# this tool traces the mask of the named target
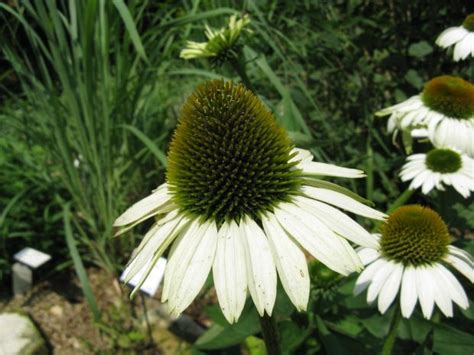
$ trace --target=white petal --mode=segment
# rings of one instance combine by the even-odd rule
[[[376,248],[378,245],[377,240],[359,224],[344,213],[333,207],[321,202],[311,199],[299,196],[298,196],[293,199],[301,206],[305,206],[305,209],[323,222],[331,230],[341,236],[359,245],[369,247]]]
[[[436,264],[436,270],[440,278],[444,279],[448,286],[445,290],[449,292],[452,300],[462,308],[467,309],[469,305],[469,302],[466,294],[461,284],[452,273],[441,264]]]
[[[311,162],[313,160],[313,156],[310,151],[303,149],[297,148],[293,148],[292,152],[290,153],[297,153],[294,157],[289,160],[289,163],[295,162],[299,162],[298,166],[300,169],[304,165]]]
[[[172,279],[169,288],[168,300],[171,314],[177,315],[187,308],[200,291],[206,280],[214,260],[217,242],[217,229],[214,222],[205,222],[201,224],[196,221],[192,226],[194,230],[184,234],[180,240],[176,241],[177,245],[173,253],[168,262],[168,266],[173,265],[173,270]]]
[[[416,283],[417,285],[416,273],[415,269],[411,266],[406,266],[404,269],[401,288],[401,294],[400,301],[402,316],[409,319],[416,305],[418,296],[417,288]]]
[[[389,276],[394,272],[396,268],[396,264],[390,261],[387,261],[375,274],[370,285],[368,289],[367,296],[367,302],[372,303],[377,297],[379,293],[386,281]]]
[[[449,317],[453,317],[453,309],[450,292],[448,289],[450,287],[449,283],[445,281],[446,280],[438,275],[436,264],[428,268],[429,273],[431,278],[434,289],[434,299],[439,308],[445,316]]]
[[[446,48],[458,42],[464,38],[468,33],[468,31],[461,26],[457,27],[451,27],[443,31],[439,36],[436,41],[436,44],[441,47]]]
[[[353,249],[351,252],[351,247],[346,248],[347,241],[335,234],[316,218],[302,209],[288,203],[283,203],[275,210],[275,214],[279,222],[288,233],[317,259],[333,270],[344,275],[357,271],[363,268],[362,263]]]
[[[180,232],[185,228],[188,222],[187,218],[180,216],[163,225],[157,223],[149,230],[140,244],[134,253],[128,265],[127,273],[124,276],[124,282],[127,283],[153,258],[157,256],[161,256],[166,249]],[[149,265],[150,271],[154,265]],[[148,275],[146,271],[144,275]]]
[[[361,178],[365,176],[364,172],[360,170],[341,167],[335,165],[317,162],[309,162],[299,167],[303,170],[303,174],[308,175],[314,175],[329,176],[351,178]]]
[[[430,275],[426,268],[422,266],[415,268],[416,279],[417,281],[417,291],[419,299],[423,314],[426,319],[430,319],[434,308],[434,292],[433,281],[430,277]]]
[[[309,186],[303,186],[301,189],[305,195],[311,198],[325,202],[354,213],[360,215],[370,218],[375,219],[383,220],[387,218],[385,214],[380,212],[365,205],[341,193],[321,188],[317,188]]]
[[[355,284],[354,291],[353,290],[354,295],[358,295],[364,291],[371,283],[374,276],[380,268],[384,266],[388,262],[384,259],[380,258],[375,261],[363,270],[359,276]]]
[[[364,265],[366,265],[370,264],[380,257],[380,254],[378,250],[371,248],[363,247],[357,250],[357,252],[359,257]]]
[[[241,220],[239,229],[246,254],[247,278],[249,290],[258,312],[262,317],[265,311],[269,315],[273,314],[272,313],[276,297],[277,276],[275,266],[268,242],[264,233],[256,223],[251,219],[246,217]]]
[[[383,314],[389,307],[392,303],[398,293],[403,273],[404,268],[402,264],[398,264],[396,263],[392,272],[383,286],[380,292],[378,299],[378,307],[379,311]]]
[[[237,321],[242,311],[245,304],[247,286],[246,271],[245,254],[237,224],[233,221],[229,223],[224,222],[218,233],[218,238],[216,254],[213,267],[213,275],[215,288],[220,306],[225,317],[229,323],[233,323]]]
[[[455,268],[462,274],[467,278],[468,278],[471,283],[474,282],[474,271],[471,265],[462,258],[461,258],[456,255],[450,255],[448,254],[445,258],[445,260]]]
[[[310,280],[305,256],[298,246],[293,242],[280,225],[276,218],[273,214],[269,214],[262,218],[263,227],[267,236],[272,253],[280,279],[285,290],[290,299],[299,311],[305,311],[308,303],[310,288]]]
[[[158,209],[170,200],[170,196],[168,193],[166,182],[158,188],[155,192],[143,199],[139,201],[126,210],[123,214],[116,219],[113,225],[114,227],[124,226],[134,222],[146,216],[151,217],[154,213]]]
[[[466,36],[455,45],[454,53],[453,57],[455,61],[463,60],[467,57],[469,56],[470,52],[471,40],[474,40],[473,39],[469,33],[467,36]]]

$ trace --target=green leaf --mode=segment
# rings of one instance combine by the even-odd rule
[[[220,349],[241,343],[248,337],[260,331],[260,325],[258,313],[251,302],[248,302],[238,322],[232,325],[228,324],[227,325],[215,324],[213,325],[196,341],[195,346],[199,349],[207,350]]]
[[[251,336],[250,336],[245,339],[245,346],[247,347],[248,353],[250,355],[267,355],[265,344],[263,340],[257,337]]]
[[[421,58],[433,52],[433,48],[428,42],[424,41],[420,41],[420,42],[410,45],[408,52],[410,56]]]
[[[474,335],[467,333],[446,325],[440,324],[436,324],[434,328],[433,351],[440,354],[461,355],[470,354],[474,354]]]
[[[292,354],[296,349],[305,339],[309,334],[311,330],[310,328],[306,329],[302,329],[293,322],[289,320],[278,323],[278,326],[282,352],[286,354]]]
[[[125,124],[121,126],[134,134],[150,151],[160,162],[163,166],[164,167],[168,166],[167,165],[166,156],[164,152],[148,137],[145,134],[135,127],[130,125]]]
[[[128,9],[123,0],[112,0],[119,13],[122,19],[137,52],[147,63],[148,59],[146,55],[145,50],[135,25],[135,23]]]
[[[63,212],[65,233],[66,241],[71,257],[73,261],[75,270],[80,282],[82,291],[85,297],[92,312],[95,321],[99,321],[100,317],[100,312],[96,302],[96,300],[89,282],[88,277],[83,264],[75,242],[71,227],[70,219],[70,215],[69,204],[65,204]]]
[[[424,83],[424,81],[416,71],[412,69],[409,69],[405,75],[405,80],[415,88],[417,89],[421,89]]]

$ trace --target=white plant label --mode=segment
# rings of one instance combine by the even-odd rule
[[[32,248],[28,247],[23,249],[14,255],[14,259],[19,262],[28,266],[33,269],[35,269],[42,265],[51,259],[51,256],[47,254]]]

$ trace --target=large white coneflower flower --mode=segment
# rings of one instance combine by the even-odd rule
[[[439,76],[426,83],[422,93],[412,97],[401,103],[384,109],[375,114],[379,116],[390,115],[388,122],[388,131],[406,130],[411,131],[421,129],[425,129],[430,140],[437,146],[448,146],[456,148],[472,157],[474,156],[474,86],[469,82],[457,77],[447,76]]]
[[[309,294],[309,277],[303,248],[331,269],[345,275],[362,269],[361,261],[348,241],[368,247],[376,247],[376,240],[355,221],[337,208],[370,218],[384,219],[385,215],[359,202],[360,197],[337,185],[318,179],[323,176],[334,177],[359,178],[364,176],[362,171],[312,161],[313,157],[309,151],[294,148],[285,131],[279,127],[261,100],[243,86],[221,81],[211,81],[200,86],[188,99],[183,107],[177,129],[169,149],[167,181],[147,197],[131,207],[115,221],[114,225],[125,231],[152,216],[156,221],[144,238],[130,263],[126,278],[130,279],[149,262],[142,283],[154,264],[167,248],[171,246],[165,273],[162,301],[167,301],[171,312],[177,315],[189,306],[199,292],[212,269],[218,300],[228,322],[237,322],[243,308],[248,290],[260,315],[272,313],[276,295],[277,273],[289,297],[298,310],[306,310]]]
[[[367,300],[370,304],[378,298],[378,310],[384,314],[400,293],[400,306],[402,315],[406,318],[410,317],[418,301],[421,306],[422,312],[425,318],[430,319],[435,303],[446,317],[453,317],[453,301],[465,310],[469,305],[468,299],[461,284],[447,267],[456,269],[473,283],[474,275],[472,256],[465,251],[450,245],[451,239],[447,228],[444,222],[436,212],[428,208],[417,205],[402,206],[392,214],[382,228],[378,248],[365,247],[358,249],[358,254],[366,267],[356,281],[354,293],[359,294],[368,288]]]
[[[215,64],[220,64],[232,57],[237,55],[237,43],[243,29],[250,23],[250,19],[248,15],[244,15],[241,19],[237,20],[235,15],[230,17],[228,26],[215,31],[206,25],[205,34],[208,40],[207,42],[200,42],[188,41],[186,48],[181,51],[180,57],[184,59],[205,58],[209,58],[215,62]]]
[[[471,14],[466,17],[461,26],[451,27],[442,32],[437,39],[436,42],[437,45],[443,48],[454,46],[454,50],[453,55],[454,61],[464,60],[470,56],[474,58],[474,14]]]
[[[411,181],[409,188],[416,189],[421,187],[423,194],[427,194],[433,189],[444,190],[444,185],[450,185],[465,198],[468,198],[474,189],[474,160],[464,154],[453,149],[445,148],[435,148],[427,153],[411,155],[407,157],[407,162],[402,168],[400,175],[402,181]]]

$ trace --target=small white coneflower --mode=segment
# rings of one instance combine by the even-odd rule
[[[389,218],[383,226],[379,237],[378,248],[364,247],[357,251],[366,268],[359,276],[356,282],[354,293],[359,294],[368,288],[367,301],[372,304],[378,297],[378,310],[384,314],[399,294],[399,299],[402,316],[409,319],[418,301],[425,318],[430,319],[435,303],[446,317],[453,317],[453,302],[466,310],[469,305],[468,299],[461,284],[447,267],[456,269],[473,283],[474,279],[473,261],[471,255],[463,250],[450,245],[451,239],[446,224],[436,212],[428,208],[417,205],[399,207]]]
[[[423,130],[435,146],[448,146],[456,148],[472,157],[474,156],[474,85],[460,78],[451,76],[439,76],[426,83],[422,93],[412,97],[401,103],[384,109],[376,113],[377,116],[390,115],[388,122],[388,132],[395,132],[399,130],[415,131],[418,133]]]
[[[474,14],[471,14],[466,17],[461,26],[451,27],[442,32],[437,39],[436,42],[437,45],[443,48],[454,46],[454,50],[453,55],[454,61],[464,60],[470,56],[474,58]]]
[[[249,292],[260,315],[272,313],[276,295],[278,275],[287,294],[298,310],[306,310],[311,285],[303,248],[330,268],[344,275],[361,270],[362,264],[350,242],[373,248],[377,245],[373,236],[338,208],[370,218],[385,219],[385,215],[360,202],[360,197],[337,185],[318,179],[323,176],[334,177],[359,178],[364,176],[362,171],[312,161],[313,157],[309,151],[294,148],[285,131],[277,125],[273,116],[258,97],[243,86],[221,81],[211,81],[200,86],[185,102],[168,154],[167,182],[156,189],[152,194],[131,207],[114,222],[123,232],[148,218],[155,218],[155,222],[142,241],[130,263],[126,278],[130,279],[141,269],[148,265],[141,282],[145,280],[152,267],[167,248],[171,246],[165,273],[162,301],[167,301],[172,314],[179,314],[193,301],[206,281],[211,269],[219,303],[227,320],[232,323],[238,320]]]
[[[208,40],[207,42],[200,42],[188,41],[185,49],[181,50],[180,57],[184,59],[205,58],[209,58],[216,64],[220,64],[233,57],[237,57],[238,45],[238,40],[244,27],[250,23],[250,19],[248,15],[244,15],[241,19],[237,20],[236,16],[234,15],[230,17],[228,26],[215,31],[206,25],[205,34]]]
[[[444,185],[451,186],[465,198],[468,198],[474,189],[474,160],[456,150],[447,148],[435,148],[427,153],[411,155],[407,157],[407,162],[402,168],[400,175],[402,181],[411,181],[409,188],[414,189],[421,188],[423,194],[428,194],[433,188],[444,191]]]

